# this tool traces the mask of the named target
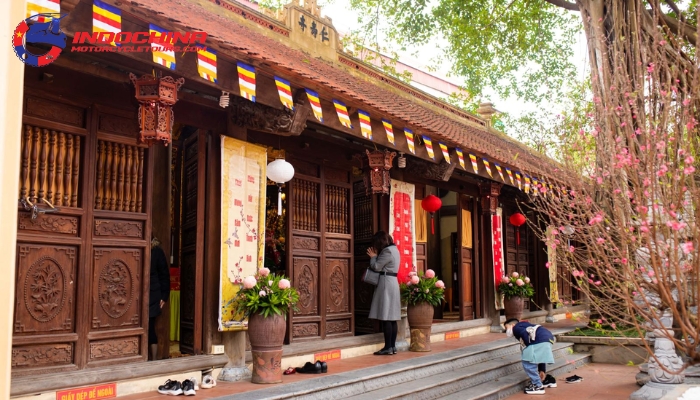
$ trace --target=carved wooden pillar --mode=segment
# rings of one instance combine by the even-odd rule
[[[480,184],[481,212],[480,235],[481,273],[484,281],[480,284],[486,289],[482,291],[484,304],[486,305],[485,315],[491,319],[491,332],[501,332],[500,321],[500,313],[495,306],[495,293],[493,255],[493,246],[491,233],[492,229],[492,216],[495,215],[498,207],[498,198],[502,185],[494,182],[489,182]]]

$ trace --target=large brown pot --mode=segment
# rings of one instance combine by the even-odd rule
[[[517,296],[504,300],[505,316],[506,320],[513,318],[520,320],[522,319],[523,310],[524,306],[524,298]]]
[[[407,308],[407,319],[409,324],[411,337],[409,350],[416,352],[427,352],[431,351],[430,337],[434,310],[434,306],[424,302],[414,305],[409,305]]]
[[[284,340],[286,328],[285,316],[275,314],[266,318],[258,314],[254,314],[249,317],[248,328],[248,333],[251,345],[251,351],[253,360],[252,383],[278,383],[282,382],[282,371],[281,367],[282,347]]]

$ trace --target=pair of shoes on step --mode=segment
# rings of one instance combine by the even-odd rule
[[[296,372],[304,374],[314,374],[327,373],[327,362],[316,361],[315,363],[307,362],[303,367],[299,367],[295,368]],[[287,373],[288,369],[284,374],[291,374],[292,372]]]
[[[392,355],[397,353],[397,351],[396,347],[390,347],[388,348],[384,348],[378,351],[373,353],[375,355]]]
[[[179,395],[192,396],[196,394],[196,390],[200,389],[198,382],[196,378],[193,377],[180,382],[176,380],[172,380],[168,379],[164,384],[158,387],[158,393],[166,395]],[[205,387],[203,382],[202,387],[209,388],[213,386]]]

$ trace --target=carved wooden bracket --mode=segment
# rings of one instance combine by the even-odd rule
[[[486,182],[479,185],[480,189],[482,212],[485,214],[490,214],[492,215],[496,213],[498,206],[498,197],[502,188],[503,184],[492,182]]]
[[[239,126],[263,132],[276,134],[283,136],[299,136],[306,127],[306,122],[312,111],[308,105],[301,103],[295,104],[295,110],[291,111],[287,109],[278,109],[261,104],[252,102],[240,97],[231,97],[229,112],[233,123]]]
[[[407,161],[406,173],[415,176],[426,179],[441,181],[448,181],[450,178],[456,166],[454,162],[450,164],[443,162],[439,164],[435,164],[415,158],[408,158]]]

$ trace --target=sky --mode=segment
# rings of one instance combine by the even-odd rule
[[[442,62],[437,70],[432,72],[428,71],[429,63],[419,61],[411,55],[419,50],[422,60],[434,60],[440,56],[439,49],[433,44],[410,49],[406,52],[399,52],[400,61],[411,66],[425,71],[458,85],[462,83],[459,77],[448,77],[451,66],[448,61]],[[357,12],[350,9],[348,0],[329,0],[318,3],[321,8],[321,13],[331,18],[335,27],[340,34],[348,33],[359,27]],[[491,101],[497,110],[507,112],[514,116],[521,115],[529,111],[535,111],[539,106],[532,103],[528,103],[513,97],[502,99],[492,91],[486,90],[486,94],[482,101]],[[581,78],[585,78],[588,70],[588,62],[586,54],[585,34],[580,31],[577,42],[573,45],[574,55],[572,61],[579,66],[579,74]],[[553,113],[557,114],[562,111],[562,107],[556,99],[552,99],[551,103],[541,105]]]

